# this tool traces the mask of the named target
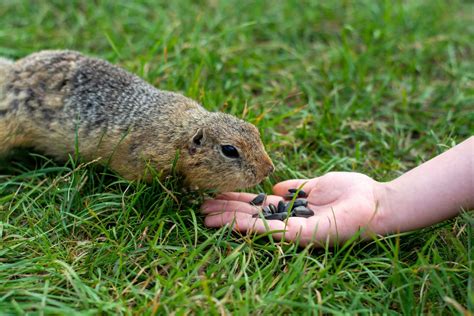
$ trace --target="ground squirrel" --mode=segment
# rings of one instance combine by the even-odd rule
[[[87,57],[75,51],[43,51],[28,56],[15,62],[0,58],[0,152],[6,153],[13,147],[31,147],[63,161],[78,149],[82,158],[88,161],[98,159],[127,179],[152,178],[146,175],[147,165],[169,174],[174,162],[176,172],[182,176],[186,185],[192,188],[226,191],[256,185],[273,171],[274,167],[262,144],[258,130],[251,124],[228,114],[207,111],[195,101],[176,93],[159,90],[138,77],[103,60]]]

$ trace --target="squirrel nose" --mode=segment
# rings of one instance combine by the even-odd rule
[[[273,165],[274,164],[270,164],[267,169],[267,171],[266,176],[270,175],[275,169]]]

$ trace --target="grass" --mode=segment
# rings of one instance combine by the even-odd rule
[[[105,58],[137,74],[162,89],[179,91],[202,102],[208,109],[229,112],[257,124],[278,170],[271,178],[253,191],[270,190],[273,183],[293,177],[313,177],[332,170],[361,171],[379,180],[389,180],[474,134],[474,6],[468,1],[248,1],[44,1],[4,0],[0,5],[0,56],[19,58],[44,48],[68,48]],[[174,179],[159,184],[128,183],[103,168],[74,161],[62,164],[36,154],[22,152],[0,163],[0,314],[219,314],[460,314],[474,310],[474,219],[472,211],[430,228],[367,242],[352,241],[336,248],[306,249],[273,241],[264,236],[242,236],[226,229],[205,229],[199,210],[200,196],[182,193]],[[161,185],[173,191],[179,201],[174,201]]]

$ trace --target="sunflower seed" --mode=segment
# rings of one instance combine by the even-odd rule
[[[272,214],[271,208],[268,206],[264,206],[262,209],[262,213],[265,215]]]
[[[314,212],[311,210],[303,206],[299,206],[295,208],[292,211],[296,217],[306,217],[304,218],[310,217],[314,215]]]
[[[252,217],[255,218],[260,217],[260,213],[261,214],[264,216],[271,215],[272,213],[269,207],[270,206],[264,206],[261,211],[261,212],[258,213],[253,215]]]
[[[307,196],[306,192],[302,190],[300,190],[296,193],[298,194],[297,197],[300,198],[306,198]]]
[[[260,193],[251,201],[250,202],[251,205],[256,206],[262,205],[266,198],[266,194],[264,193]]]
[[[307,193],[301,190],[297,192],[299,193],[293,192],[295,193],[289,193],[284,195],[284,198],[287,200],[292,200],[295,196],[296,194],[296,198],[305,198],[307,197]],[[290,190],[292,190],[291,188]]]
[[[307,207],[306,206],[308,205],[308,201],[307,200],[302,198],[299,198],[295,200],[293,204],[293,208],[295,208],[301,206]]]
[[[270,210],[272,214],[277,213],[277,208],[274,204],[270,204],[268,205]]]
[[[287,211],[287,206],[283,201],[279,201],[277,208],[277,213],[286,213]]]
[[[257,218],[262,216],[266,219],[271,220],[284,220],[290,217],[310,217],[314,215],[314,213],[311,209],[307,208],[308,202],[305,198],[297,198],[293,203],[289,202],[279,201],[277,206],[273,204],[269,204],[262,207],[261,212],[252,216],[253,218]],[[267,197],[262,193],[254,199],[254,200],[263,194],[263,200]],[[291,212],[288,213],[288,210],[291,205]]]
[[[304,206],[304,207],[308,206],[308,201],[305,199],[296,199],[293,203],[293,204],[290,202],[288,202],[288,207],[291,207],[291,210],[299,206]]]
[[[278,220],[282,221],[286,219],[288,216],[288,214],[286,213],[276,213],[274,214],[267,215],[266,214],[265,219],[270,220]]]

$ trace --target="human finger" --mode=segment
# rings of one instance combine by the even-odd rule
[[[260,218],[254,218],[248,214],[240,212],[222,212],[208,215],[204,220],[206,227],[220,227],[228,224],[233,226],[233,229],[242,232],[255,232],[259,234],[263,234],[272,231],[280,231],[280,232],[285,230],[285,226],[284,222],[277,220],[264,220]]]
[[[225,192],[220,194],[219,194],[213,199],[220,200],[231,200],[245,202],[249,202],[255,198],[257,194],[252,193],[242,192]]]
[[[209,215],[205,218],[205,225],[209,227],[221,227],[225,225],[231,225],[234,230],[244,233],[253,233],[262,234],[271,233],[272,237],[278,240],[284,239],[284,240],[292,242],[299,242],[300,246],[304,246],[316,239],[308,230],[308,218],[303,218],[293,217],[289,218],[285,221],[275,220],[267,220],[260,218],[254,218],[247,214],[239,212],[223,212]]]
[[[257,194],[242,192],[227,192],[219,195],[215,197],[215,200],[228,200],[239,201],[247,203],[250,203],[257,195]],[[283,199],[279,196],[273,195],[265,195],[265,199],[264,200],[263,205],[273,204],[277,204],[277,202]]]
[[[234,211],[243,212],[249,214],[254,214],[261,210],[261,206],[255,206],[248,203],[257,195],[251,195],[254,197],[248,201],[247,197],[244,197],[243,200],[214,199],[208,200],[203,203],[201,207],[202,213],[207,214],[217,212],[221,212]],[[267,196],[262,205],[267,205],[272,204],[277,205],[279,201],[283,200],[282,197],[272,195]],[[223,195],[219,197],[236,198],[240,197],[236,195]]]

